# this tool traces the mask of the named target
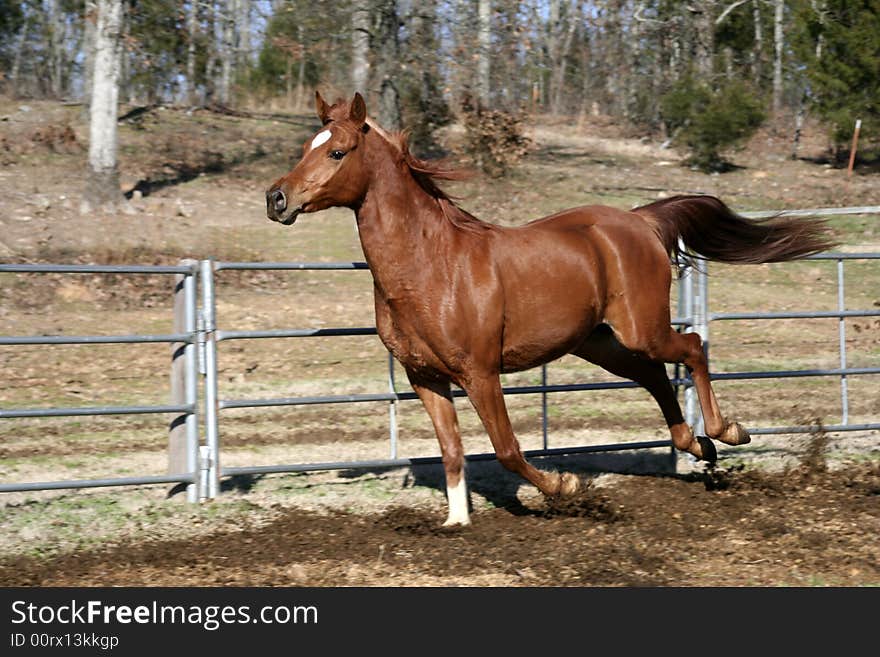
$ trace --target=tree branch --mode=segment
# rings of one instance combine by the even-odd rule
[[[665,20],[661,20],[647,17],[641,15],[645,8],[645,3],[639,2],[633,15],[634,20],[642,23],[653,24],[657,26],[664,26],[676,22],[676,17]]]
[[[733,10],[742,5],[752,0],[737,0],[730,5],[716,18],[715,23],[716,26],[721,24]]]

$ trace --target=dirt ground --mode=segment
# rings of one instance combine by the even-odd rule
[[[669,476],[604,474],[594,477],[584,494],[562,506],[533,496],[524,500],[511,496],[499,507],[475,513],[471,528],[441,529],[442,510],[398,505],[380,513],[305,510],[297,507],[283,509],[261,524],[244,518],[241,527],[187,539],[121,538],[114,545],[47,558],[19,557],[0,561],[0,584],[10,586],[595,586],[880,586],[880,466],[861,462],[834,473],[808,464],[784,472],[722,471]],[[502,472],[489,472],[495,481],[506,479]]]
[[[549,502],[493,462],[472,463],[469,472],[474,525],[463,529],[441,529],[446,504],[438,468],[228,478],[217,501],[192,508],[160,487],[0,494],[0,586],[879,586],[880,576],[880,431],[807,436],[761,436],[745,447],[722,450],[713,470],[681,459],[674,474],[667,459],[575,457],[544,461],[542,467],[575,470],[589,483],[583,495],[566,505]],[[246,118],[159,108],[121,123],[121,183],[130,203],[121,214],[79,215],[86,127],[76,107],[2,100],[0,104],[0,262],[173,264],[183,257],[249,261],[362,260],[350,214],[334,211],[302,219],[285,232],[264,217],[262,190],[295,161],[301,143],[317,124],[310,116],[283,115]],[[826,141],[816,125],[806,131],[800,159],[791,161],[785,124],[764,131],[732,158],[739,167],[726,175],[705,175],[679,166],[680,155],[646,138],[634,138],[604,119],[577,128],[564,120],[543,118],[533,131],[534,151],[507,180],[476,178],[456,189],[469,211],[492,221],[515,224],[569,206],[597,202],[626,207],[677,192],[713,192],[740,210],[879,204],[877,172],[864,165],[851,177],[822,160]],[[0,334],[171,332],[168,278],[5,274],[0,279]],[[0,348],[0,405],[14,408],[167,402],[168,348],[161,344],[138,350],[103,345],[99,354],[82,347]],[[143,417],[0,421],[0,482],[163,472],[167,419]],[[374,338],[333,342],[221,344],[221,396],[280,396],[385,391],[387,371],[384,348]],[[228,416],[223,427],[225,466],[387,457],[385,406],[375,413],[358,408],[308,408]],[[218,280],[220,325],[236,329],[372,325],[369,276],[220,273]],[[712,334],[713,369],[835,367],[837,322],[815,325],[780,322],[767,330],[729,322]],[[784,271],[769,266],[717,271],[709,285],[713,311],[801,309],[807,299],[818,307],[837,308],[834,270],[815,263],[799,263]],[[666,438],[657,410],[640,390],[553,398],[550,419],[557,445]],[[840,420],[839,380],[799,379],[784,383],[717,383],[719,402],[749,425],[833,424]],[[880,320],[856,317],[846,323],[851,367],[880,364]],[[437,454],[429,421],[417,405],[401,406],[398,418],[405,455]],[[880,223],[873,217],[836,218],[832,224],[846,251],[880,251]],[[877,422],[880,417],[880,384],[875,376],[850,377],[850,422]],[[869,264],[847,278],[849,308],[880,307],[880,269]],[[526,450],[540,444],[535,401],[509,398],[514,425]],[[468,453],[488,451],[488,440],[466,403],[458,406]],[[584,381],[584,366],[564,359],[552,369],[553,383]],[[534,372],[510,377],[511,384],[536,384]],[[587,380],[609,380],[602,372],[588,371]],[[450,150],[461,135],[449,130]]]

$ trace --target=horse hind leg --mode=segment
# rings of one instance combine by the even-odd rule
[[[700,337],[697,333],[681,334],[670,329],[669,337],[664,349],[670,353],[658,354],[667,362],[683,362],[690,372],[698,395],[707,435],[724,443],[735,446],[749,443],[751,439],[747,430],[740,424],[722,416],[711,382],[707,362]]]
[[[649,360],[624,347],[617,339],[607,325],[600,325],[573,354],[595,364],[616,375],[634,381],[646,389],[658,404],[669,429],[673,445],[679,450],[690,453],[699,459],[714,462],[717,458],[717,453],[712,441],[705,437],[696,437],[684,418],[676,395],[662,362]]]
[[[617,337],[623,346],[652,360],[662,363],[683,363],[691,373],[697,393],[704,421],[704,428],[708,436],[730,445],[741,445],[750,442],[750,436],[747,430],[737,422],[732,422],[722,416],[710,379],[707,361],[702,346],[702,341],[699,335],[695,333],[682,334],[674,331],[666,319],[665,328],[652,335],[635,336],[618,334]]]

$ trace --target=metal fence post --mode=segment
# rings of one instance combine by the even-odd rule
[[[397,404],[395,378],[395,362],[394,357],[390,351],[388,354],[388,371],[389,393],[396,396],[389,401],[389,423],[390,455],[390,459],[397,459],[398,450]]]
[[[684,267],[679,284],[679,315],[688,321],[688,326],[684,327],[685,332],[695,332],[697,322],[697,311],[695,302],[694,285],[695,268],[689,264]],[[696,431],[699,419],[698,402],[692,379],[688,373],[686,378],[688,382],[684,389],[684,408],[685,420]]]
[[[172,358],[171,373],[171,403],[192,405],[192,411],[182,413],[172,418],[169,428],[168,449],[168,475],[187,474],[197,475],[199,459],[199,447],[198,416],[195,406],[197,397],[197,347],[193,341],[171,343]],[[193,336],[196,331],[196,297],[195,270],[189,273],[177,274],[175,278],[173,313],[173,331]],[[195,502],[199,500],[198,484],[194,482],[186,484],[187,502]],[[195,267],[196,262],[192,260],[181,260],[181,266]]]
[[[678,284],[677,317],[688,323],[692,322],[692,304],[690,296],[691,268],[688,264],[678,264]],[[674,363],[673,374],[675,382],[674,387],[676,398],[680,400],[683,392],[685,418],[686,422],[692,425],[689,404],[690,385],[680,383],[686,379],[683,373],[684,369],[681,363]],[[670,444],[670,465],[673,472],[677,471],[678,454],[674,444]],[[678,332],[687,331],[687,326],[679,326]]]
[[[219,489],[220,457],[219,452],[218,403],[216,339],[216,307],[214,285],[214,264],[212,260],[202,260],[200,264],[202,300],[202,313],[204,328],[204,361],[205,377],[204,386],[205,408],[204,412],[205,420],[207,486],[206,497],[212,499],[218,497]]]
[[[543,364],[541,368],[541,382],[542,390],[541,394],[542,424],[542,445],[544,450],[547,450],[549,445],[548,432],[548,401],[546,387],[548,382],[547,375],[547,364]]]
[[[841,424],[848,425],[848,385],[846,372],[847,368],[846,337],[845,316],[839,317],[839,356],[840,368],[843,373],[841,376],[841,391],[842,419]],[[838,259],[837,264],[838,286],[838,309],[842,314],[845,310],[844,267],[843,259]]]
[[[692,330],[698,334],[702,341],[702,346],[708,365],[710,344],[708,301],[708,262],[704,261],[701,267],[695,267],[696,275],[695,288],[692,292],[693,304],[693,325]],[[704,419],[695,388],[691,385],[691,403],[693,408],[692,412],[695,420],[693,426],[696,435],[705,435]]]

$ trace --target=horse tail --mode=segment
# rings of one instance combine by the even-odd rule
[[[840,244],[833,237],[823,219],[775,216],[765,220],[752,220],[737,214],[716,197],[707,195],[679,195],[638,207],[632,210],[653,225],[661,241],[675,263],[690,259],[680,245],[705,259],[731,263],[754,264],[795,260],[831,249]]]

